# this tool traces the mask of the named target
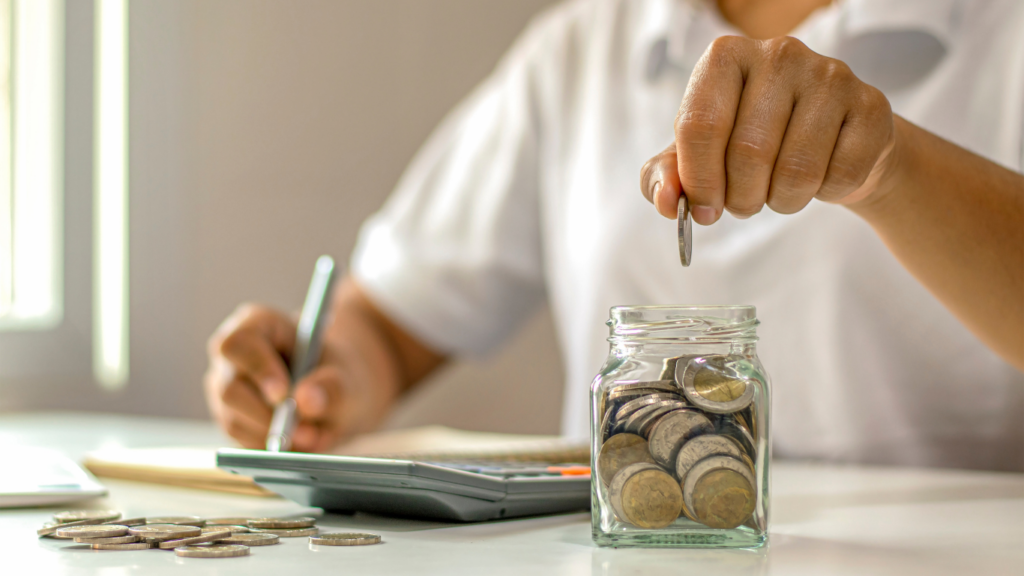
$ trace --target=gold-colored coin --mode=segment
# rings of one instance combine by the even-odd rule
[[[756,500],[754,489],[744,475],[729,469],[715,469],[702,476],[696,483],[692,497],[694,508],[693,513],[698,521],[712,528],[734,528],[742,524],[754,511]]]
[[[659,469],[649,469],[640,471],[627,480],[622,488],[621,507],[628,522],[640,528],[653,529],[662,528],[671,524],[679,517],[683,504],[682,492],[679,485],[671,475]]]
[[[647,462],[653,464],[654,460],[650,455],[647,441],[638,435],[626,433],[622,434],[616,434],[603,443],[597,460],[598,474],[605,485],[609,484],[616,473],[627,466],[639,462]]]
[[[746,391],[748,385],[746,381],[729,377],[716,370],[705,368],[697,372],[694,376],[694,387],[697,393],[704,398],[717,402],[731,402],[741,397]]]

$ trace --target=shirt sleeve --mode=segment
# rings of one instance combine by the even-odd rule
[[[440,352],[477,354],[489,351],[505,340],[544,300],[538,193],[538,127],[529,60],[531,37],[529,30],[505,57],[494,73],[446,118],[415,157],[382,209],[363,224],[351,264],[351,273],[379,307],[398,324]]]

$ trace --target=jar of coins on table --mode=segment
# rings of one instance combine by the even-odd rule
[[[593,539],[601,546],[683,547],[759,547],[767,541],[770,444],[769,427],[770,381],[756,354],[756,318],[754,306],[625,306],[612,308],[610,322],[610,355],[591,386],[592,518]]]

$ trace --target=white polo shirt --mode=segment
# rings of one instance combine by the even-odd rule
[[[709,4],[682,0],[595,0],[566,3],[544,14],[528,28],[492,75],[452,112],[418,154],[385,207],[365,224],[351,267],[355,276],[389,315],[434,348],[457,355],[484,352],[500,344],[547,299],[554,313],[566,368],[563,432],[575,438],[589,435],[588,385],[608,354],[606,320],[610,306],[652,304],[754,304],[761,320],[759,354],[774,381],[773,433],[776,456],[828,460],[1024,470],[1024,376],[987,349],[896,261],[866,223],[844,208],[815,201],[797,215],[783,216],[767,210],[747,221],[726,217],[711,227],[693,227],[693,264],[685,270],[678,263],[674,223],[659,216],[638,191],[640,165],[671,141],[673,120],[693,67],[714,37],[737,33]],[[1017,0],[846,0],[814,13],[793,34],[815,51],[845,60],[861,79],[885,91],[896,113],[916,124],[1018,172],[1024,161],[1024,2]]]

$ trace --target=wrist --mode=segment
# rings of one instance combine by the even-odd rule
[[[870,192],[860,199],[846,206],[870,222],[881,215],[890,213],[893,204],[897,203],[906,190],[908,182],[912,180],[911,173],[913,169],[914,136],[913,132],[915,128],[913,124],[894,114],[893,119],[893,144],[886,156],[878,165],[875,173],[871,175],[865,185],[869,187]]]

